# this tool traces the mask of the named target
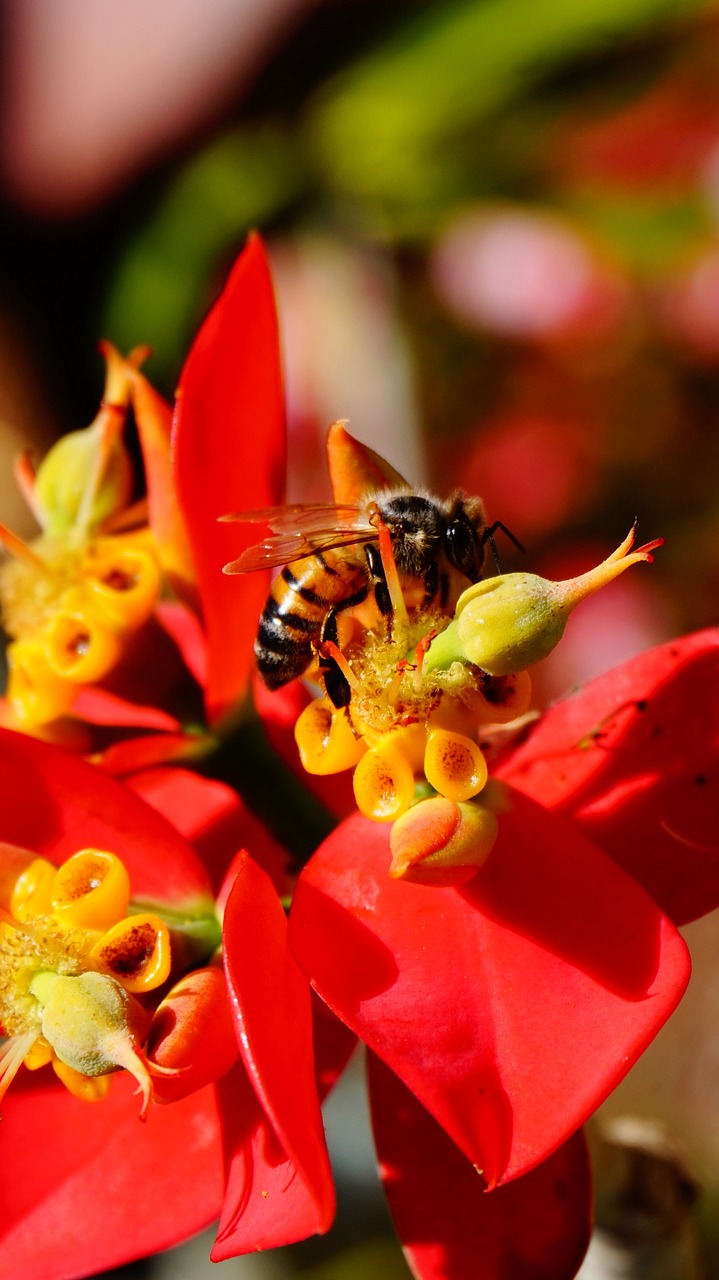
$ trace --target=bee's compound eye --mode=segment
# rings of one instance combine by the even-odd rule
[[[449,522],[445,533],[446,553],[451,564],[467,577],[473,580],[477,576],[480,567],[476,536],[473,527],[463,516]]]

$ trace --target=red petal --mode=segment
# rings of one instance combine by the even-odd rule
[[[476,1280],[480,1258],[482,1280],[572,1280],[588,1246],[591,1214],[591,1191],[586,1147],[581,1133],[574,1135],[548,1159],[527,1175],[488,1193],[483,1179],[418,1101],[375,1055],[368,1056],[372,1116],[381,1174],[395,1224],[411,1267],[419,1280]]]
[[[322,998],[398,1074],[493,1185],[530,1170],[568,1138],[620,1080],[675,1007],[688,980],[689,963],[682,939],[649,897],[581,834],[517,793],[508,795],[497,844],[481,872],[462,891],[390,881],[388,828],[357,817],[341,825],[321,847],[301,875],[290,916],[291,944],[299,963]]]
[[[87,846],[113,851],[125,861],[131,880],[133,896],[171,905],[195,903],[212,895],[205,870],[190,846],[167,821],[141,801],[133,792],[98,769],[60,749],[19,734],[0,729],[0,839],[29,848],[58,862]]]
[[[214,718],[238,698],[247,684],[253,663],[252,642],[268,589],[268,578],[261,572],[239,579],[222,575],[222,567],[258,538],[256,527],[218,523],[219,515],[278,503],[284,485],[284,410],[278,348],[277,324],[271,280],[262,244],[255,235],[237,260],[223,293],[204,322],[193,345],[181,377],[176,410],[174,444],[175,485],[188,530],[198,576],[209,652],[207,698],[208,714]]]
[[[315,992],[311,990],[313,1022],[313,1037],[315,1060],[315,1073],[320,1100],[324,1100],[339,1079],[358,1043],[356,1035],[340,1020],[331,1011]]]
[[[141,445],[145,470],[150,527],[158,550],[163,572],[176,594],[196,609],[199,605],[194,565],[180,506],[175,492],[171,461],[172,409],[141,373],[135,373],[132,384],[133,407]]]
[[[246,856],[241,863],[225,909],[223,934],[226,969],[243,1060],[267,1124],[256,1123],[251,1156],[244,1147],[241,1161],[248,1185],[244,1185],[235,1165],[233,1175],[243,1187],[243,1212],[224,1216],[214,1259],[328,1230],[334,1211],[334,1194],[315,1081],[312,1039],[312,1020],[309,989],[288,949],[285,915],[269,878]]]
[[[83,686],[73,701],[72,714],[88,724],[117,727],[124,727],[171,732],[181,729],[179,721],[165,711],[155,707],[133,702],[97,686]]]
[[[214,740],[197,734],[171,733],[153,733],[112,743],[108,747],[97,749],[90,757],[95,765],[106,773],[122,779],[140,770],[178,760],[184,760],[203,755],[209,746],[214,745]]]
[[[239,1052],[225,975],[221,968],[211,965],[187,974],[171,988],[153,1014],[146,1047],[148,1062],[179,1071],[176,1075],[158,1073],[154,1077],[154,1095],[157,1102],[174,1102],[217,1080],[229,1071],[237,1061]]]
[[[0,1276],[3,1280],[72,1280],[175,1245],[210,1223],[218,1215],[223,1193],[222,1153],[214,1088],[208,1088],[168,1107],[152,1107],[146,1124],[141,1123],[134,1083],[125,1073],[113,1080],[106,1100],[94,1105],[76,1099],[57,1083],[48,1069],[36,1074],[24,1073],[13,1085],[4,1107],[1,1187]]]
[[[190,673],[201,687],[205,687],[207,680],[207,647],[204,632],[195,614],[180,603],[173,601],[161,601],[156,607],[156,614],[162,626],[173,639]]]
[[[328,431],[327,444],[328,462],[334,501],[338,503],[356,504],[362,502],[368,493],[386,488],[409,487],[403,477],[382,457],[351,435],[346,429],[342,421],[334,422]]]
[[[719,629],[707,630],[658,647],[599,677],[574,695],[550,708],[525,742],[496,771],[545,806],[564,813],[647,889],[676,923],[685,923],[719,906],[719,735],[717,716],[719,705]]]
[[[184,769],[159,767],[142,772],[128,779],[128,784],[149,804],[169,820],[192,845],[210,873],[215,891],[219,890],[232,859],[239,850],[246,847],[252,850],[253,857],[269,875],[278,893],[283,894],[289,891],[288,875],[289,855],[231,788],[224,783],[198,775]]]

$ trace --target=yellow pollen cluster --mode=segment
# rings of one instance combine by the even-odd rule
[[[304,767],[311,773],[331,773],[354,766],[354,790],[359,810],[371,819],[394,823],[428,788],[451,802],[470,801],[482,791],[487,781],[487,767],[477,740],[479,726],[508,722],[526,712],[532,687],[526,672],[494,679],[477,668],[456,663],[450,670],[427,674],[423,670],[424,656],[432,639],[449,621],[434,612],[416,612],[405,621],[394,618],[390,636],[375,628],[366,632],[344,654],[352,694],[348,707],[336,709],[327,698],[317,699],[306,708],[296,724],[296,738]]]
[[[22,1064],[32,1070],[50,1063],[61,1080],[75,1096],[93,1100],[106,1095],[110,1073],[124,1067],[136,1078],[144,1097],[143,1115],[152,1096],[150,1069],[142,1050],[151,1017],[135,996],[158,989],[170,975],[171,945],[168,927],[156,914],[128,914],[131,887],[123,862],[112,853],[89,848],[74,855],[58,868],[44,859],[27,854],[0,910],[0,1029],[7,1038],[0,1048],[0,1100]]]
[[[0,568],[0,605],[5,629],[13,639],[8,649],[9,678],[7,696],[20,723],[29,726],[46,723],[68,709],[79,686],[102,680],[116,665],[129,638],[151,615],[160,589],[160,572],[147,531],[78,540],[43,534],[29,549],[31,556],[9,560]]]
[[[107,343],[101,347],[107,363],[105,395],[93,424],[58,440],[35,472],[26,454],[16,460],[16,479],[43,532],[29,544],[0,524],[0,540],[10,557],[0,568],[0,608],[2,624],[12,641],[8,650],[9,676],[7,698],[18,725],[24,729],[45,724],[68,711],[79,686],[102,681],[121,659],[131,636],[151,615],[161,586],[158,550],[146,524],[146,503],[127,506],[132,488],[132,466],[121,437],[134,379],[146,350],[138,349],[125,359]]]

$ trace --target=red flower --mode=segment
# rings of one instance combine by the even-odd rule
[[[333,1211],[333,1193],[314,1084],[309,992],[287,949],[284,915],[270,879],[245,855],[241,855],[226,888],[227,985],[202,968],[172,988],[155,1016],[145,1048],[158,1099],[170,1099],[168,1106],[150,1105],[145,1125],[127,1072],[111,1081],[107,1098],[90,1108],[44,1069],[32,1072],[21,1070],[7,1095],[3,1123],[3,1218],[0,1275],[69,1280],[177,1243],[222,1214],[215,1257],[285,1242],[328,1227]],[[0,730],[0,892],[3,897],[2,922],[12,921],[6,897],[17,877],[17,845],[58,863],[79,848],[108,849],[119,856],[129,872],[133,901],[151,902],[192,949],[195,934],[215,914],[207,875],[189,844],[170,824],[125,787],[66,753],[22,736]],[[185,808],[197,821],[202,811],[203,779],[184,778]],[[0,975],[0,1008],[9,1008],[13,973],[5,967]],[[211,783],[208,812],[218,811],[217,785]],[[167,1066],[183,1070],[167,1077]],[[186,983],[198,978],[194,992]]]

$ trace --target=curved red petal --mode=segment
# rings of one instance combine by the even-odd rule
[[[186,523],[197,573],[208,645],[207,709],[213,720],[241,695],[249,678],[253,662],[252,646],[258,619],[268,591],[268,577],[260,572],[241,578],[223,576],[221,567],[257,539],[256,527],[218,522],[218,517],[231,512],[277,504],[283,491],[285,462],[284,410],[274,298],[266,257],[259,237],[252,236],[236,263],[223,292],[198,333],[180,378],[174,425],[174,471],[177,494]]]
[[[335,1016],[324,1002],[311,989],[313,1024],[313,1038],[315,1062],[315,1073],[320,1099],[323,1101],[338,1081],[357,1045],[357,1036],[339,1019]]]
[[[154,1097],[157,1102],[174,1102],[219,1079],[231,1069],[238,1059],[239,1053],[225,975],[221,968],[211,965],[187,974],[166,994],[153,1014],[146,1046],[148,1062],[176,1070],[177,1074],[159,1073],[154,1076]]]
[[[273,1232],[283,1223],[301,1223],[300,1235],[327,1231],[334,1213],[334,1193],[314,1074],[310,991],[288,949],[285,917],[274,887],[263,871],[247,856],[239,862],[237,875],[225,908],[223,933],[225,964],[242,1058],[262,1112],[270,1127],[262,1123],[251,1144],[253,1161],[263,1157],[269,1169],[283,1168],[273,1184],[274,1219],[269,1211],[261,1178],[253,1177],[242,1214],[220,1236],[232,1241],[232,1253],[283,1242],[256,1238],[258,1230]],[[245,1151],[244,1164],[251,1158]]]
[[[526,740],[500,766],[496,773],[545,806],[570,816],[583,831],[643,885],[677,924],[685,923],[719,906],[719,629],[709,629],[660,646],[603,675],[547,711]]]
[[[181,603],[174,601],[161,601],[156,607],[156,614],[161,625],[172,638],[190,673],[201,687],[205,687],[207,680],[207,648],[206,639],[199,620],[191,610]]]
[[[149,804],[169,820],[192,845],[210,874],[215,892],[219,891],[234,856],[243,848],[251,848],[254,860],[268,873],[279,895],[289,892],[289,856],[287,852],[249,809],[233,789],[219,781],[203,777],[185,769],[157,767],[135,774],[126,783]]]
[[[320,848],[301,875],[290,916],[290,942],[299,963],[322,998],[401,1078],[493,1185],[528,1171],[568,1138],[620,1080],[677,1004],[688,979],[689,965],[685,943],[649,897],[581,833],[521,795],[508,793],[497,843],[480,874],[463,889],[431,888],[390,880],[388,828],[357,817],[341,825]]]
[[[476,1280],[480,1258],[482,1280],[570,1280],[575,1276],[588,1245],[591,1222],[591,1189],[586,1145],[581,1132],[574,1135],[550,1157],[525,1176],[488,1193],[485,1182],[451,1139],[399,1080],[374,1054],[368,1057],[372,1117],[381,1175],[393,1217],[410,1266],[419,1280]]]
[[[125,786],[94,767],[60,749],[16,733],[0,729],[0,839],[28,848],[58,862],[85,847],[103,848],[118,854],[128,866],[134,898],[170,904],[193,903],[212,897],[209,880],[200,860],[176,829]]]
[[[88,724],[121,728],[145,729],[149,731],[166,732],[172,733],[181,730],[180,722],[166,711],[150,705],[133,702],[119,695],[97,686],[82,686],[72,703],[72,715]]]
[[[151,733],[138,737],[127,738],[99,748],[89,757],[98,768],[110,775],[120,778],[124,778],[140,770],[162,765],[170,761],[192,759],[205,754],[209,746],[215,745],[213,739],[196,734],[174,733]]]
[[[183,517],[174,489],[171,456],[172,409],[141,373],[135,372],[132,381],[133,408],[142,451],[146,482],[150,526],[163,571],[174,592],[194,608],[198,607],[196,575]]]
[[[141,1122],[134,1082],[124,1073],[113,1080],[107,1098],[93,1105],[72,1097],[44,1067],[39,1075],[26,1073],[14,1083],[5,1105],[2,1125],[4,1157],[0,1168],[0,1196],[3,1207],[0,1223],[0,1279],[10,1280],[72,1280],[172,1246],[209,1224],[218,1215],[223,1195],[222,1150],[215,1093],[211,1086],[169,1107],[152,1107],[146,1124]]]

